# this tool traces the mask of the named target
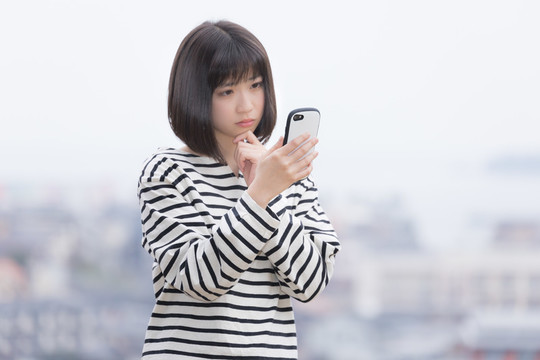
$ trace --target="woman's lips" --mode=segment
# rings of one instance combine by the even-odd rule
[[[255,121],[252,119],[248,119],[235,123],[239,126],[244,127],[251,127],[254,123]]]

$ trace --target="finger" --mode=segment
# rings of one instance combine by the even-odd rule
[[[252,131],[247,131],[237,136],[233,141],[233,143],[239,143],[243,141],[246,141],[251,144],[260,144],[259,140],[258,139],[253,133]]]
[[[236,150],[235,151],[235,158],[238,159],[247,160],[256,162],[260,159],[261,155],[261,153],[260,149],[254,148],[249,144],[239,143]]]
[[[247,134],[247,141],[251,144],[260,144],[260,142],[258,138],[256,137],[252,131],[248,131]]]
[[[275,144],[269,149],[268,153],[271,153],[275,151],[283,146],[283,141],[284,139],[282,135]]]
[[[306,167],[297,173],[297,177],[296,179],[297,181],[305,178],[309,176],[313,170],[313,167],[310,163],[310,165]]]
[[[295,171],[299,171],[311,165],[312,163],[317,157],[319,153],[315,151],[313,151],[305,156],[305,157],[299,160],[293,164]]]
[[[239,157],[240,156],[246,156],[246,154],[252,153],[256,150],[253,150],[252,145],[247,143],[241,142],[239,142],[235,150],[235,156]]]
[[[242,142],[247,139],[248,133],[249,132],[245,132],[238,135],[233,139],[233,143],[237,144],[238,143]]]
[[[236,162],[240,170],[241,170],[242,172],[245,167],[246,162],[244,158],[240,157],[238,157],[237,159],[236,157]]]
[[[250,164],[257,164],[262,157],[261,149],[251,144],[241,142],[236,146],[234,157],[236,162],[241,170],[245,171],[246,166]],[[262,149],[264,147],[261,145]],[[266,149],[263,151],[266,152]]]
[[[318,157],[319,153],[320,152],[314,151],[305,156],[303,160],[306,162],[306,165],[309,165]]]
[[[296,150],[289,154],[291,157],[293,161],[297,161],[313,150],[313,149],[318,142],[318,138],[313,138],[303,144],[298,148]]]
[[[246,160],[245,150],[243,152],[240,146],[236,146],[238,147],[235,150],[234,157],[237,164],[241,170],[244,166],[244,164]]]
[[[288,143],[283,147],[283,151],[289,154],[291,153],[296,149],[304,142],[309,139],[310,135],[310,134],[306,132],[305,134],[300,135],[292,140],[292,141]]]

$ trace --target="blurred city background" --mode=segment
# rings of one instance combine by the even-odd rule
[[[343,244],[330,285],[320,297],[308,304],[296,303],[300,360],[540,360],[540,56],[540,3],[533,1],[318,1],[276,2],[254,6],[253,2],[105,1],[24,0],[0,3],[0,122],[0,360],[92,360],[139,359],[146,325],[152,310],[151,261],[140,245],[141,232],[136,187],[141,164],[159,146],[181,146],[167,124],[166,101],[169,70],[180,41],[192,28],[207,19],[232,19],[250,29],[265,45],[273,67],[277,93],[279,118],[272,144],[283,131],[286,115],[293,107],[316,106],[322,112],[319,153],[313,177],[319,186],[321,203],[332,220]]]

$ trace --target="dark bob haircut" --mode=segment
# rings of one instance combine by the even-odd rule
[[[170,124],[177,137],[181,140],[194,152],[211,157],[221,163],[225,163],[214,133],[212,122],[212,94],[217,87],[231,80],[233,84],[246,80],[251,76],[262,76],[265,96],[264,111],[260,122],[254,133],[263,144],[268,140],[276,124],[276,105],[272,74],[268,56],[263,46],[255,36],[243,27],[228,21],[205,22],[194,29],[186,36],[180,45],[175,57],[170,76],[168,102],[168,115]]]

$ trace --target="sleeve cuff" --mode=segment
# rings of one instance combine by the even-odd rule
[[[280,218],[277,214],[275,210],[278,210],[276,203],[278,203],[281,199],[281,195],[279,195],[270,202],[268,206],[264,209],[254,200],[252,198],[246,190],[241,198],[244,201],[247,212],[257,219],[257,220],[261,225],[262,230],[263,228],[263,237],[267,239],[278,229],[280,222]],[[276,201],[279,196],[280,199]]]

